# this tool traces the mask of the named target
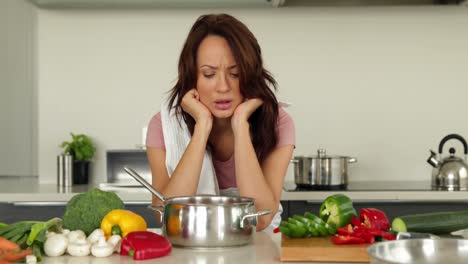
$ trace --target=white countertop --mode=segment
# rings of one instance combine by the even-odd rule
[[[263,232],[257,232],[252,243],[246,246],[214,249],[194,249],[173,247],[172,251],[169,255],[164,257],[141,261],[135,261],[130,257],[122,256],[115,254],[106,258],[98,258],[90,256],[86,257],[73,257],[69,256],[53,257],[45,257],[41,263],[44,264],[57,264],[61,263],[74,264],[110,264],[121,263],[119,264],[135,263],[142,264],[147,263],[170,264],[177,264],[181,263],[192,264],[201,264],[220,263],[227,264],[231,263],[240,264],[263,263],[267,264],[272,263],[281,263],[280,258],[281,234],[270,234]],[[309,262],[290,262],[293,263],[311,263]],[[160,233],[158,229],[156,232]]]
[[[442,191],[420,190],[406,190],[402,191],[396,190],[382,191],[352,191],[341,190],[337,191],[283,191],[281,200],[304,200],[312,202],[320,202],[329,195],[336,193],[343,193],[350,197],[353,201],[378,202],[463,202],[468,201],[468,191]],[[54,184],[38,184],[37,177],[0,177],[0,202],[12,203],[51,204],[65,204],[72,196],[97,186],[89,185],[77,185],[70,187],[59,187]],[[148,191],[141,187],[132,187],[134,188],[117,189],[113,189],[125,203],[149,203],[151,200],[151,195]]]

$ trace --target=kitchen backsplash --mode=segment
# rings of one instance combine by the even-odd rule
[[[209,12],[228,12],[245,22],[257,37],[262,49],[265,64],[278,82],[278,99],[293,104],[285,110],[294,118],[296,126],[296,147],[294,155],[314,155],[318,148],[325,148],[329,154],[357,157],[358,162],[349,168],[350,181],[389,180],[416,181],[430,178],[432,168],[425,162],[430,149],[435,148],[445,135],[456,132],[468,138],[468,122],[463,122],[464,106],[468,97],[468,36],[464,25],[468,25],[468,9],[457,7],[418,7],[366,8],[326,8],[292,7],[277,9],[154,9],[142,10],[102,9],[34,10],[34,33],[30,37],[34,47],[29,50],[18,49],[18,54],[27,54],[36,66],[30,77],[32,109],[31,114],[32,133],[28,136],[39,149],[21,152],[37,160],[37,172],[42,183],[56,182],[56,157],[61,151],[58,145],[72,132],[88,134],[96,142],[97,152],[93,161],[92,178],[96,183],[107,180],[106,156],[107,150],[134,149],[142,142],[142,130],[159,108],[177,76],[177,65],[180,49],[192,24],[199,15]],[[0,38],[10,35],[0,29]],[[288,179],[292,179],[292,173],[288,172]],[[24,120],[21,115],[14,120]],[[16,25],[22,21],[19,15]]]

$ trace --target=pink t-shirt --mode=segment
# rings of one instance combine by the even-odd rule
[[[292,118],[280,106],[278,120],[276,128],[277,137],[278,141],[277,140],[276,148],[288,145],[295,145],[295,127]],[[235,167],[234,154],[230,159],[223,161],[217,160],[213,157],[213,163],[215,170],[218,183],[220,189],[224,189],[237,187],[235,173]],[[146,146],[151,147],[165,149],[165,144],[162,129],[161,116],[159,111],[151,120],[148,126],[146,141]]]

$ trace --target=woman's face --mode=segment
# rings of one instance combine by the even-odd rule
[[[230,118],[233,114],[237,106],[243,101],[243,97],[240,92],[239,83],[239,70],[228,43],[223,37],[211,35],[205,38],[201,43],[198,49],[197,56],[197,90],[200,96],[200,100],[211,112],[215,118]]]

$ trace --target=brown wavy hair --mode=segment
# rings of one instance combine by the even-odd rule
[[[278,117],[278,103],[272,89],[277,90],[277,84],[271,73],[264,68],[260,47],[257,40],[247,26],[232,16],[225,14],[208,14],[199,17],[190,30],[180,55],[178,66],[178,76],[177,83],[169,92],[169,110],[174,106],[176,113],[181,115],[193,135],[195,120],[187,113],[183,111],[181,105],[182,97],[197,84],[197,52],[201,42],[206,36],[213,35],[223,37],[229,44],[238,67],[240,92],[244,98],[262,98],[263,104],[249,117],[251,139],[258,159],[262,162],[278,142],[275,129]]]

